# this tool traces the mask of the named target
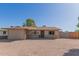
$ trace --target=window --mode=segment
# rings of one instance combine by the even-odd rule
[[[54,35],[55,32],[53,31],[49,31],[50,36],[51,35]]]
[[[3,31],[3,34],[6,34],[6,31]]]
[[[34,31],[34,34],[36,34],[36,31]]]

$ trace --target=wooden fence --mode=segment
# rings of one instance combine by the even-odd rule
[[[71,39],[69,38],[74,39],[79,39],[79,32],[60,32],[60,38],[66,38]]]
[[[69,32],[69,38],[75,39],[79,39],[79,32]]]

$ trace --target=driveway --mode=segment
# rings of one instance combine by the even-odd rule
[[[7,42],[0,42],[0,55],[5,56],[3,55],[12,56],[66,56],[70,55],[70,56],[74,55],[75,56],[79,55],[79,40],[77,39],[59,39],[51,40],[53,39],[49,40],[42,40],[36,39],[38,40],[34,39],[36,40],[22,40]]]

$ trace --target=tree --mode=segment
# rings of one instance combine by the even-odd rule
[[[78,19],[78,24],[76,25],[77,27],[76,32],[79,32],[79,16]]]
[[[27,18],[23,24],[23,26],[29,26],[36,27],[35,21],[33,19],[29,18],[28,19]]]
[[[22,27],[26,26],[24,22],[22,26],[24,26]]]

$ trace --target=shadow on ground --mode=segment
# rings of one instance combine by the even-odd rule
[[[20,41],[22,39],[12,40],[4,39],[0,39],[0,42],[11,42],[16,41]]]
[[[0,42],[8,42],[19,41],[24,40],[22,39],[18,39],[14,40],[16,39],[11,40],[5,39],[0,39]],[[56,40],[54,39],[25,39],[28,40]]]
[[[28,40],[54,40],[56,39],[48,38],[33,38],[29,39],[25,39]]]
[[[79,56],[79,49],[70,49],[66,54],[65,52],[63,56]]]

